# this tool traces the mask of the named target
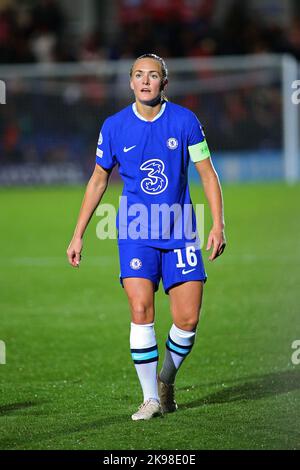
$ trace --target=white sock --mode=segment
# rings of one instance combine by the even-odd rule
[[[195,331],[189,331],[183,330],[177,327],[173,324],[170,330],[168,339],[166,345],[166,349],[165,356],[161,372],[159,374],[162,381],[169,384],[173,384],[175,380],[176,375],[182,363],[186,357],[190,352],[193,346],[195,338]]]
[[[150,398],[158,400],[157,376],[158,353],[154,327],[154,323],[142,325],[131,323],[130,338],[130,345],[131,353],[143,392],[144,402]]]

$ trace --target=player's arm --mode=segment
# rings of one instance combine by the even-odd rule
[[[94,171],[87,185],[74,233],[74,234],[67,250],[67,255],[69,263],[74,267],[79,267],[80,257],[83,245],[83,241],[82,241],[84,233],[93,214],[96,208],[100,202],[107,187],[110,172],[101,167],[100,165],[96,164]]]
[[[213,226],[209,234],[206,250],[210,250],[213,247],[209,260],[213,261],[217,257],[222,254],[226,246],[226,242],[224,230],[225,226],[224,217],[224,210],[222,192],[218,176],[212,164],[211,158],[206,158],[195,163],[196,169],[201,179],[205,194],[209,204],[212,216]]]

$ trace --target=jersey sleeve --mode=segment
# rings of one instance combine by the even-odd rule
[[[190,128],[188,138],[188,148],[191,160],[196,163],[205,159],[210,158],[210,153],[204,132],[200,122],[194,114],[190,122]]]
[[[108,170],[112,169],[117,163],[116,158],[113,151],[113,145],[111,137],[111,131],[110,126],[108,120],[104,121],[104,122],[100,132],[96,152],[96,163],[105,169]]]

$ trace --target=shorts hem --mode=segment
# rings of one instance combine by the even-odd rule
[[[123,281],[123,279],[132,278],[137,278],[150,280],[154,284],[155,288],[155,292],[158,290],[159,286],[159,282],[158,282],[149,276],[143,275],[137,276],[139,275],[130,275],[122,276],[120,275],[119,277],[120,283],[122,287],[123,288],[124,288]]]
[[[164,287],[164,290],[167,295],[169,294],[169,290],[174,287],[178,285],[185,284],[183,283],[197,281],[203,282],[203,284],[205,284],[207,280],[207,275],[206,277],[197,279],[189,279],[178,281],[175,282],[166,287]]]

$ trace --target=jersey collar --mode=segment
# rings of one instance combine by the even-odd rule
[[[148,121],[138,113],[136,106],[136,103],[133,103],[132,105],[132,109],[134,113],[137,117],[138,118],[143,121],[148,122],[153,122],[160,118],[163,113],[164,113],[166,106],[166,102],[164,102],[161,107],[160,111],[155,117],[152,121]]]

